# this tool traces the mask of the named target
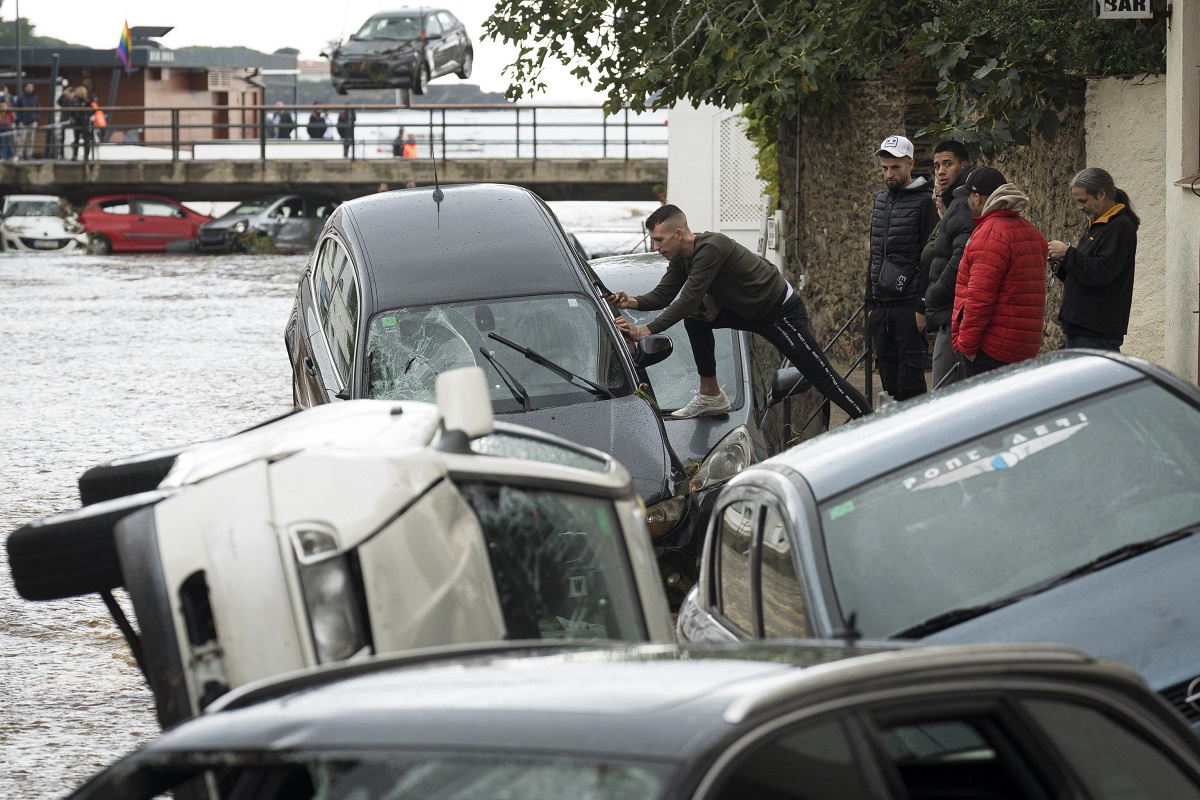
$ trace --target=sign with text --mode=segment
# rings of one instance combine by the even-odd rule
[[[1151,0],[1094,0],[1093,8],[1095,16],[1101,19],[1125,19],[1150,18],[1154,17],[1151,5]]]

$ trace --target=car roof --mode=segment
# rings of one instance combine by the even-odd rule
[[[1063,403],[1156,376],[1157,380],[1185,386],[1168,373],[1140,359],[1095,351],[1060,351],[1014,365],[895,404],[812,439],[752,467],[733,479],[732,483],[750,480],[753,470],[765,468],[783,471],[793,481],[804,480],[819,502],[939,451],[1038,413],[1050,411]]]
[[[363,662],[316,669],[236,690],[217,701],[207,714],[165,734],[151,750],[366,748],[382,744],[399,747],[465,747],[587,752],[664,760],[680,759],[706,741],[728,736],[740,722],[830,698],[856,695],[878,680],[889,686],[922,674],[936,680],[978,672],[1060,669],[1091,663],[1092,659],[1076,651],[1051,645],[1006,646],[984,645],[913,648],[900,645],[793,641],[729,645],[699,644],[670,645],[505,643],[444,648],[371,658]]]
[[[173,199],[167,196],[149,193],[135,193],[126,193],[110,194],[90,197],[86,202],[88,204],[113,200],[136,199],[149,199],[162,200],[173,204],[180,205],[179,201]]]
[[[333,216],[349,239],[364,278],[371,286],[374,306],[366,311],[482,299],[565,293],[595,293],[585,281],[580,263],[551,210],[533,192],[514,186],[491,184],[441,186],[442,200],[435,200],[435,190],[427,187],[378,193],[342,203]]]

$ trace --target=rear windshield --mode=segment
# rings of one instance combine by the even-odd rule
[[[481,522],[509,639],[605,639],[643,640],[647,637],[621,529],[611,501],[549,491],[480,483],[462,485],[461,491]]]
[[[1125,547],[1196,527],[1200,520],[1200,414],[1191,405],[1154,384],[1144,383],[1076,402],[962,444],[837,497],[820,508],[823,538],[842,614],[857,613],[857,629],[867,638],[888,637],[947,611],[981,605],[1013,595]]]

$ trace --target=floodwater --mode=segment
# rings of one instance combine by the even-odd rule
[[[0,538],[26,523],[79,506],[76,480],[86,468],[115,458],[230,434],[291,410],[290,368],[281,338],[305,256],[113,256],[0,254],[0,355],[5,363],[0,395]],[[97,596],[38,603],[22,600],[12,588],[5,549],[0,552],[0,798],[59,797],[105,766],[158,734],[151,696],[117,628]],[[594,254],[633,250],[640,240],[639,225],[654,203],[565,203],[554,208]]]

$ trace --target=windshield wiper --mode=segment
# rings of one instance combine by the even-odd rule
[[[519,381],[495,358],[494,354],[483,346],[478,349],[485,359],[489,362],[504,381],[507,387],[515,398],[522,403],[523,410],[527,412],[532,410],[532,404],[527,391]]]
[[[1152,539],[1128,544],[1103,554],[1084,564],[1013,594],[979,605],[954,609],[937,615],[892,635],[888,638],[919,638],[1004,607],[1068,582],[1083,575],[1098,571],[1112,565],[1193,535],[1197,531],[1197,526],[1190,526]]]
[[[574,381],[579,380],[587,386],[579,387],[587,389],[597,396],[603,395],[612,398],[617,397],[612,391],[570,371],[533,350],[521,346],[491,331],[487,336],[497,341],[524,355],[526,359],[545,367],[573,385],[579,386]]]

